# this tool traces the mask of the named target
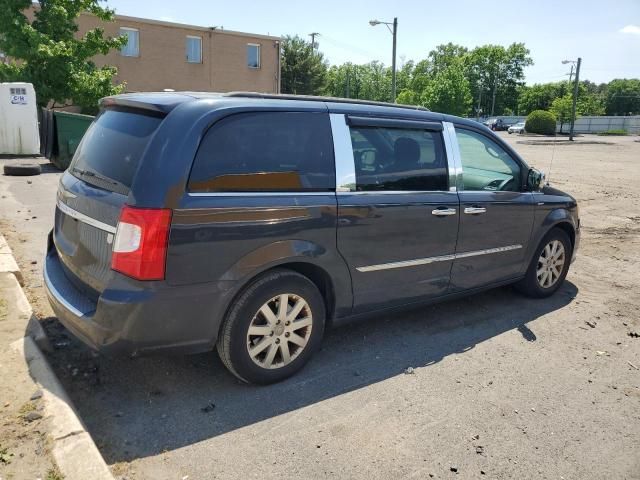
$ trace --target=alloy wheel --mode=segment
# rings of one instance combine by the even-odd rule
[[[275,369],[283,367],[289,364],[299,356],[305,348],[310,338],[313,322],[311,309],[305,299],[295,294],[285,293],[274,297],[263,304],[254,316],[247,332],[247,347],[251,360],[262,368]]]
[[[562,243],[558,240],[552,240],[543,249],[539,257],[537,267],[537,280],[540,287],[545,288],[550,288],[558,281],[562,273],[564,264],[566,260],[565,249]]]

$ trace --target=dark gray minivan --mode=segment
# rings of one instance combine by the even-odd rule
[[[548,297],[561,286],[578,246],[580,226],[576,201],[569,195],[544,184],[542,174],[527,165],[513,149],[485,127],[476,122],[412,107],[328,98],[234,93],[172,93],[125,94],[103,99],[100,112],[88,130],[59,185],[54,227],[49,237],[44,277],[49,299],[62,324],[93,349],[137,354],[162,350],[198,352],[215,348],[232,374],[247,382],[268,383],[286,378],[301,368],[319,347],[327,323],[367,313],[431,302],[511,283],[529,296]]]

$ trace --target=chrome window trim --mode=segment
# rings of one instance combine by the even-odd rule
[[[334,147],[334,152],[336,176],[336,192],[355,192],[356,185],[355,168],[355,164],[349,127],[346,122],[346,118],[344,114],[339,114],[329,113]]]
[[[107,224],[86,215],[73,209],[67,205],[63,203],[58,199],[57,202],[57,206],[62,212],[71,217],[84,223],[104,231],[108,233],[115,234],[116,232],[116,227]]]
[[[53,297],[72,313],[79,317],[83,317],[85,314],[69,303],[55,287],[52,283],[49,277],[46,266],[43,270],[44,281],[47,288]]]
[[[285,197],[294,196],[335,196],[335,192],[331,191],[321,192],[290,191],[276,192],[263,192],[249,191],[247,192],[188,192],[186,196],[193,197],[266,197],[281,196]]]
[[[519,249],[523,248],[521,244],[512,245],[487,249],[451,254],[439,256],[422,258],[418,259],[394,262],[360,267],[356,267],[356,270],[363,273],[384,270],[422,265],[438,262],[455,260],[456,259],[498,253]]]
[[[450,122],[443,122],[443,134],[449,173],[449,191],[463,191],[463,172],[460,152],[454,124]]]
[[[444,194],[455,193],[455,191],[441,190],[402,190],[398,191],[394,190],[386,190],[374,191],[368,190],[370,191],[338,191],[337,194],[342,196],[347,195],[398,195],[433,194]]]

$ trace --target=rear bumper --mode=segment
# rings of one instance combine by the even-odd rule
[[[113,278],[95,303],[80,292],[66,276],[54,246],[48,252],[44,265],[44,285],[50,303],[60,322],[79,339],[93,349],[102,352],[136,354],[162,350],[183,353],[192,353],[210,350],[215,343],[221,319],[223,318],[227,297],[231,295],[230,282],[184,287],[169,286],[161,282],[136,282],[114,272]]]

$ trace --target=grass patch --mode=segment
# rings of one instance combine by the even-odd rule
[[[624,136],[628,134],[627,130],[621,129],[614,129],[606,131],[600,132],[596,135],[603,136]]]
[[[64,480],[64,477],[57,467],[56,467],[49,469],[45,478],[45,480]]]
[[[18,412],[20,416],[24,416],[30,412],[36,410],[36,404],[30,401],[22,405]]]
[[[11,457],[13,457],[13,454],[9,452],[7,448],[0,445],[0,464],[7,465],[11,463]]]

